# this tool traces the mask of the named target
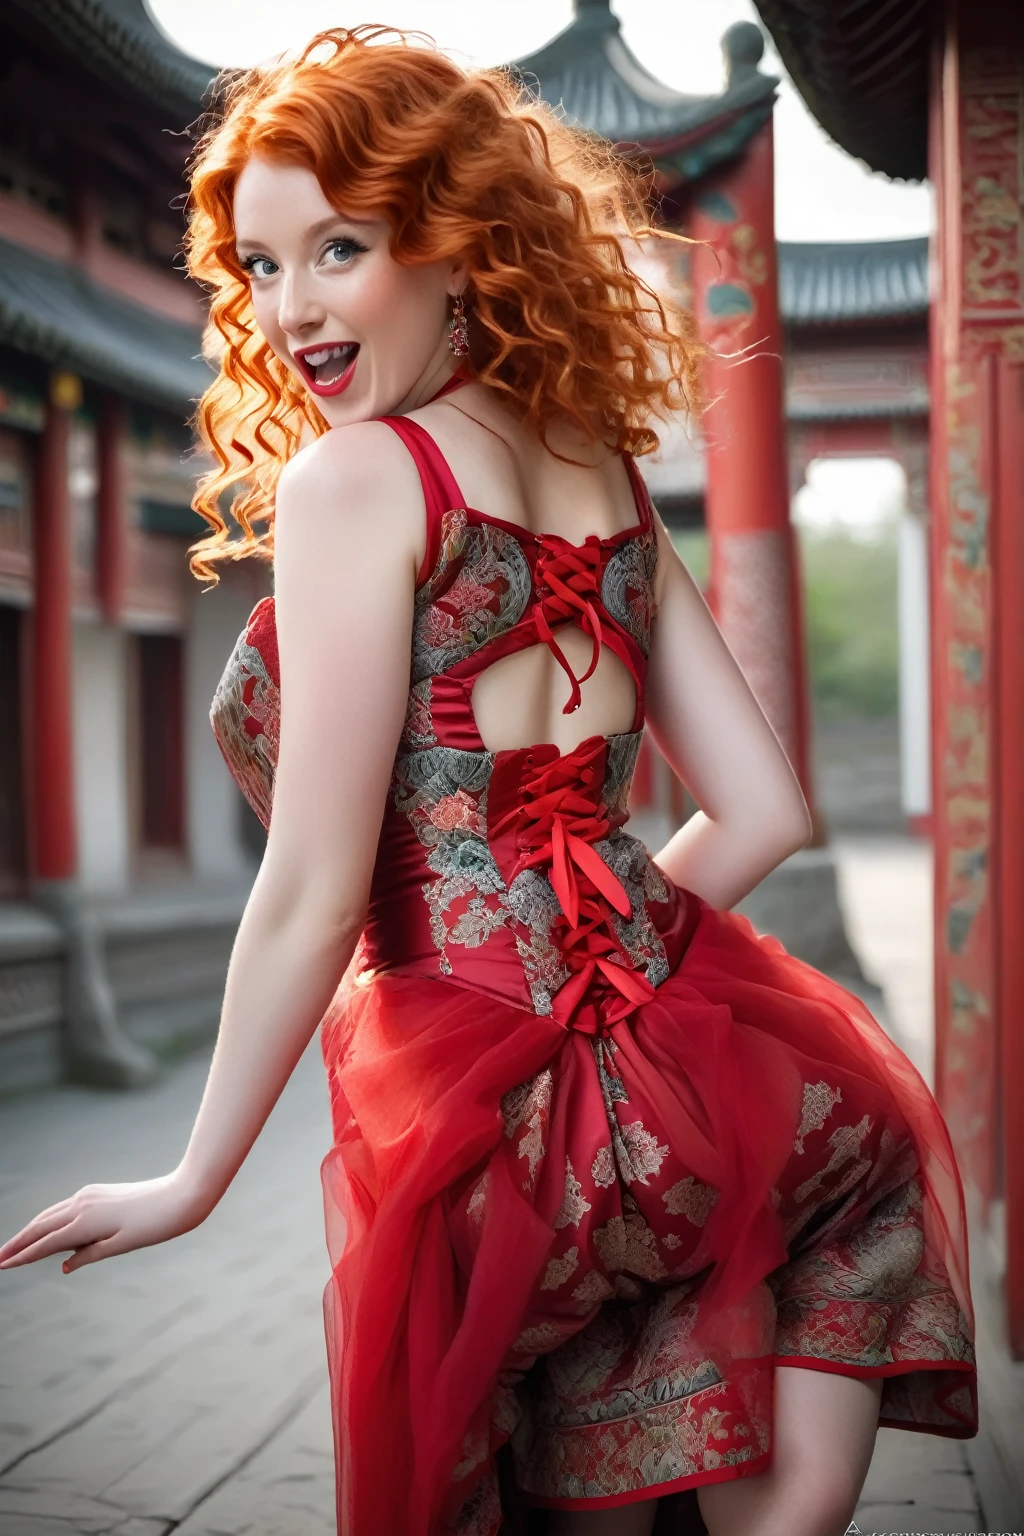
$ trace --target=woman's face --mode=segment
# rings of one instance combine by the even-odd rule
[[[256,320],[272,351],[305,384],[331,427],[416,408],[427,400],[453,371],[454,358],[446,344],[451,295],[462,288],[461,272],[452,261],[402,266],[389,253],[390,228],[384,218],[351,218],[330,205],[312,171],[254,157],[246,164],[235,187],[234,216],[237,255],[249,277]]]

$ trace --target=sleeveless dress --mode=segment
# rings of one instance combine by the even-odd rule
[[[883,1379],[880,1424],[963,1438],[977,1433],[977,1403],[964,1199],[948,1132],[925,1082],[858,999],[749,926],[673,885],[627,829],[627,798],[642,733],[657,546],[649,494],[629,457],[638,523],[611,538],[539,536],[467,506],[439,449],[420,425],[388,417],[420,469],[429,533],[417,585],[407,718],[393,771],[362,942],[321,1028],[335,1134],[322,1170],[333,1276],[324,1295],[338,1481],[338,1530],[345,1536],[490,1536],[519,1522],[524,1506],[605,1508],[765,1471],[771,1456],[773,1366],[789,1365]],[[561,660],[572,705],[579,689],[553,631],[572,620],[583,632],[619,656],[636,684],[636,712],[630,732],[588,738],[567,754],[548,744],[491,753],[478,735],[470,702],[474,680],[499,658],[542,642]],[[273,599],[258,603],[222,677],[211,716],[229,767],[265,824],[270,815],[280,715]]]

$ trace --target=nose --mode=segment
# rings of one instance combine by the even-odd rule
[[[300,339],[309,335],[323,324],[326,314],[322,304],[317,301],[313,276],[300,264],[294,268],[285,270],[280,288],[278,323],[285,334]]]

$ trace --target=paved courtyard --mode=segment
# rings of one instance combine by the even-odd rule
[[[318,1168],[329,1141],[326,1092],[315,1041],[233,1187],[205,1226],[172,1244],[115,1259],[64,1277],[57,1261],[0,1275],[0,1533],[4,1536],[166,1536],[328,1536],[333,1529],[333,1472],[320,1297],[328,1274],[322,1227]],[[178,1064],[150,1092],[122,1097],[67,1088],[0,1102],[0,1232],[7,1236],[38,1209],[70,1193],[82,1182],[145,1178],[173,1167],[184,1145],[204,1081],[207,1059],[198,1055]],[[895,840],[839,844],[840,874],[854,940],[869,971],[888,989],[894,1026],[923,1060],[927,1057],[928,867],[923,848]],[[888,1429],[882,1432],[856,1521],[863,1532],[979,1532],[987,1528],[962,1444]]]

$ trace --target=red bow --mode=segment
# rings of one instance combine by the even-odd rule
[[[629,919],[632,908],[624,886],[592,846],[611,832],[607,810],[599,800],[605,745],[599,737],[583,744],[571,754],[558,757],[521,783],[520,804],[495,823],[491,835],[498,835],[515,821],[518,847],[525,852],[520,868],[548,866],[551,884],[562,911],[551,936],[571,974],[554,998],[554,1017],[565,1025],[593,1034],[626,1017],[655,994],[647,977],[633,969],[611,922],[612,910]],[[620,1002],[610,1010],[597,1000],[609,987],[620,994]]]

